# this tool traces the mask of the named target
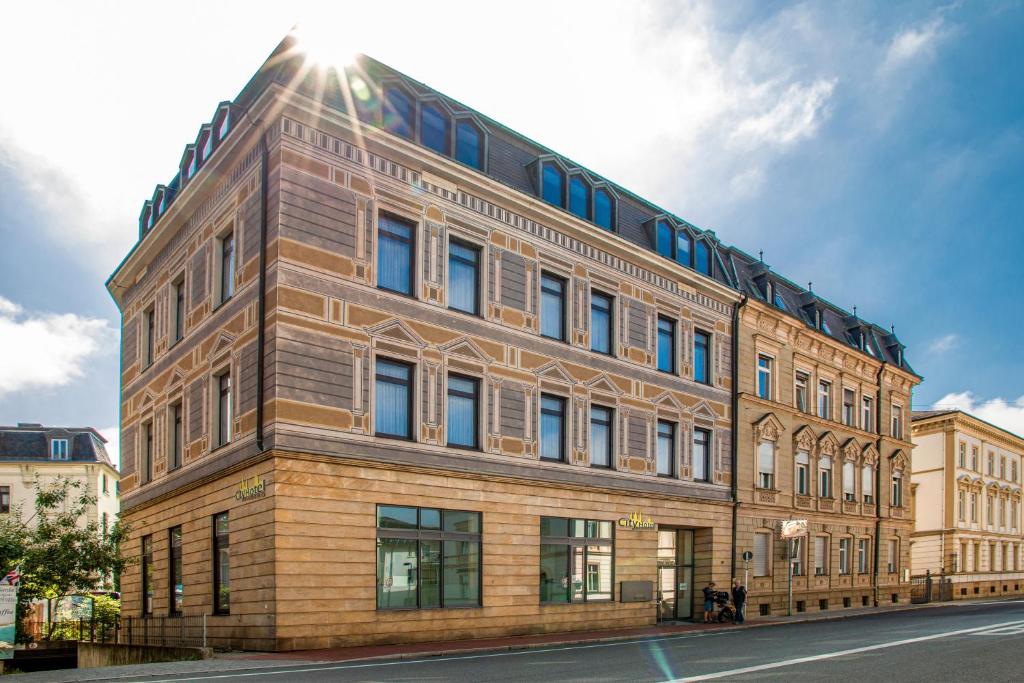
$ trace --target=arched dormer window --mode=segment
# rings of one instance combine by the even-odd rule
[[[384,129],[392,133],[412,140],[414,131],[413,108],[413,101],[411,96],[403,89],[395,85],[389,85],[384,88],[382,113]]]
[[[553,162],[544,162],[542,170],[542,198],[546,201],[550,203],[564,208],[565,204],[564,193],[564,174]]]
[[[665,219],[657,220],[656,229],[656,249],[658,253],[669,258],[675,258],[675,239],[674,230],[670,223]]]
[[[423,145],[445,156],[450,156],[451,144],[451,122],[447,113],[439,104],[432,102],[423,102],[420,108],[420,138]]]
[[[484,167],[483,159],[484,148],[482,131],[470,120],[464,119],[457,122],[456,126],[455,159],[460,162],[482,171]]]
[[[611,194],[606,189],[599,188],[594,191],[594,222],[600,227],[610,230],[614,229],[614,206]]]
[[[693,240],[689,233],[684,229],[678,229],[676,239],[676,253],[675,257],[678,262],[690,268],[693,248]]]
[[[575,215],[586,220],[591,220],[590,186],[582,176],[576,175],[571,177],[569,187],[569,211]]]
[[[705,240],[697,240],[694,258],[694,268],[700,273],[711,276],[711,252],[710,247]]]

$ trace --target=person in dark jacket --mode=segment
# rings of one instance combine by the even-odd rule
[[[747,588],[736,579],[734,577],[732,588],[732,599],[736,609],[735,623],[740,624],[744,623],[745,619],[745,612],[747,597]]]
[[[704,623],[714,623],[714,614],[715,582],[709,582],[707,586],[703,589],[704,605]]]

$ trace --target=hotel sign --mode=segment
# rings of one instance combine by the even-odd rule
[[[638,512],[633,512],[628,517],[619,519],[617,524],[621,527],[632,530],[655,529],[656,525],[650,516],[645,518]]]
[[[243,501],[264,496],[266,492],[266,481],[259,477],[251,477],[242,480],[239,484],[234,496],[236,500]]]

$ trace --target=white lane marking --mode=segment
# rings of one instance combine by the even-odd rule
[[[984,631],[1018,625],[1022,621],[1014,621],[934,634],[839,651],[763,664],[700,675],[674,679],[665,683],[689,683],[722,678],[818,661],[921,642],[960,635],[972,634]]]
[[[1009,625],[982,631],[970,634],[974,636],[993,636],[1016,635],[1024,633],[1024,620],[1013,625]]]

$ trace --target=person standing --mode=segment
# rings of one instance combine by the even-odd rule
[[[740,624],[744,623],[745,619],[745,612],[747,597],[747,588],[734,577],[732,588],[732,599],[736,609],[735,623]]]
[[[715,584],[712,580],[703,590],[704,602],[704,623],[714,623],[714,610],[715,588]]]

